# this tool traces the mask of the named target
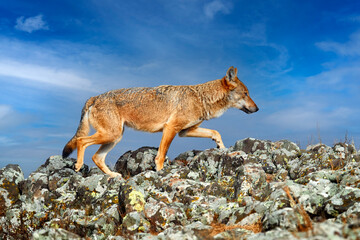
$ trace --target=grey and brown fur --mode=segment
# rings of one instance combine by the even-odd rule
[[[199,127],[202,122],[220,116],[229,108],[237,108],[247,113],[252,113],[258,111],[258,107],[250,97],[247,87],[237,78],[237,68],[230,67],[224,78],[196,85],[180,86],[167,85],[155,87],[133,88],[113,90],[91,98],[86,103],[82,111],[80,124],[75,135],[65,146],[63,152],[63,158],[69,156],[77,147],[77,162],[74,170],[79,171],[83,164],[84,152],[87,147],[94,144],[101,144],[100,148],[94,155],[92,159],[101,170],[112,177],[119,175],[108,168],[105,163],[105,158],[108,152],[121,140],[125,126],[133,128],[137,130],[149,132],[163,132],[158,152],[155,161],[157,170],[161,170],[169,147],[176,134],[182,137],[203,137],[213,139],[219,148],[225,148],[221,136],[216,130],[207,129]],[[96,131],[93,135],[88,136],[91,125]]]

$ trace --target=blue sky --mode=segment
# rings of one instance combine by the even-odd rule
[[[309,144],[321,141],[329,145],[345,139],[345,135],[359,147],[360,141],[360,1],[347,0],[337,1],[263,0],[241,1],[213,0],[187,0],[77,1],[62,0],[58,1],[8,1],[0,0],[0,168],[10,163],[20,164],[26,175],[36,169],[50,156],[60,154],[64,145],[74,134],[79,121],[81,109],[87,98],[112,89],[139,86],[155,86],[165,84],[183,85],[196,84],[223,77],[230,66],[239,68],[239,77],[249,88],[251,96],[260,108],[259,112],[249,115],[233,108],[219,118],[203,123],[204,127],[216,129],[221,133],[225,146],[230,147],[236,140],[248,137],[272,140],[287,139],[299,143],[303,149]],[[126,129],[123,139],[107,157],[107,163],[112,167],[120,155],[143,146],[158,146],[162,134],[149,134]],[[168,154],[172,159],[182,152],[193,149],[206,149],[216,146],[210,139],[184,138],[175,137]],[[97,150],[97,146],[87,148],[85,163],[92,166],[91,155]]]

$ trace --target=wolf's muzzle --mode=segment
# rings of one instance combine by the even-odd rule
[[[241,110],[248,114],[250,114],[258,111],[260,109],[256,106],[254,107],[249,108],[243,107]]]

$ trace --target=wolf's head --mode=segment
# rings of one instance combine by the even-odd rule
[[[249,92],[246,86],[238,79],[237,74],[237,68],[231,67],[227,70],[226,76],[223,79],[223,83],[228,90],[229,88],[229,99],[231,106],[232,107],[237,108],[249,114],[249,113],[253,113],[258,111],[259,109],[255,103],[250,97]]]

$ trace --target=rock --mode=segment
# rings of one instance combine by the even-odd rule
[[[231,151],[239,151],[247,154],[245,158],[245,163],[261,163],[263,168],[266,173],[271,174],[275,173],[279,169],[286,169],[289,161],[295,159],[301,155],[300,148],[296,144],[286,140],[283,140],[276,142],[265,141],[248,138],[236,142],[235,146],[230,148]]]
[[[261,165],[259,164],[247,164],[242,166],[239,170],[237,178],[234,184],[235,192],[234,196],[237,200],[241,202],[241,198],[247,195],[251,196],[257,200],[263,200],[270,195],[270,187],[266,180],[266,175]]]
[[[316,237],[317,235],[319,239],[346,239],[346,238],[343,234],[342,224],[340,223],[335,222],[331,219],[323,222],[317,223],[314,224],[314,233],[313,233]]]
[[[122,226],[125,230],[127,234],[133,234],[139,232],[149,232],[150,230],[150,222],[145,219],[143,214],[140,212],[136,211],[132,211],[125,215],[125,216],[122,221]]]
[[[23,195],[33,199],[36,198],[44,198],[47,203],[51,202],[57,196],[53,196],[58,193],[56,191],[64,185],[71,178],[72,183],[76,179],[80,179],[85,176],[88,172],[88,166],[84,164],[80,172],[75,172],[73,168],[76,161],[75,159],[63,159],[59,156],[52,156],[41,166],[34,172],[24,181],[19,184],[20,189]],[[44,188],[50,191],[49,196],[45,196]],[[72,177],[76,175],[79,177]]]
[[[356,227],[357,226],[359,226],[360,222],[360,202],[356,202],[344,212],[336,217],[339,222],[345,222]]]
[[[157,235],[157,239],[187,239],[192,240],[205,239],[209,238],[209,234],[207,234],[211,231],[212,227],[205,225],[200,222],[195,222],[188,224],[185,226],[176,226],[172,228],[169,228],[162,232]]]
[[[243,158],[239,155],[235,153],[230,153],[226,150],[220,149],[209,149],[199,153],[189,161],[188,166],[193,175],[196,175],[197,177],[192,179],[199,179],[202,181],[212,181],[217,180],[225,176],[235,176],[239,169],[239,168],[243,163]]]
[[[74,169],[74,166],[76,162],[76,160],[71,158],[67,158],[63,159],[61,156],[55,155],[56,156],[52,156],[48,159],[47,159],[45,163],[37,169],[34,173],[43,173],[48,174],[54,171],[63,169],[67,168],[70,169]],[[85,164],[83,164],[83,165],[79,172],[81,174],[84,176],[89,172],[89,167]]]
[[[180,225],[184,226],[187,222],[187,218],[185,213],[183,203],[171,203],[165,204],[167,203],[157,201],[153,199],[149,199],[145,206],[145,215],[148,220],[152,223],[153,230],[157,231],[162,231],[170,227],[174,227],[176,225]]]
[[[129,213],[134,211],[141,212],[144,210],[145,206],[145,200],[144,195],[141,190],[139,190],[130,185],[123,183],[120,187],[118,199],[119,199],[119,210],[121,215],[125,215]]]
[[[272,145],[270,141],[265,141],[259,140],[252,138],[247,138],[236,142],[234,146],[231,150],[234,151],[242,151],[248,154],[254,154],[258,151],[261,152],[270,152],[271,150],[271,145]]]
[[[242,219],[238,224],[238,225],[245,226],[251,226],[255,225],[260,222],[261,222],[261,221],[263,217],[263,215],[258,213],[253,213],[249,215]]]
[[[182,153],[175,158],[174,161],[176,163],[183,163],[179,165],[185,166],[189,163],[188,162],[192,161],[193,158],[202,152],[203,151],[195,150],[191,150],[193,151],[189,151]]]
[[[325,207],[326,212],[330,215],[337,217],[340,213],[344,212],[354,205],[355,203],[360,201],[360,189],[349,187],[343,187],[345,188],[341,188],[340,192],[339,192],[329,199]]]
[[[149,147],[143,147],[133,151],[129,151],[123,154],[117,161],[115,165],[115,171],[119,172],[124,178],[128,178],[136,175],[147,170],[154,170],[155,172],[156,167],[155,162],[155,158],[157,154],[157,148]],[[164,166],[167,166],[169,159],[166,157],[164,164]]]
[[[147,147],[125,153],[116,164],[116,170],[125,176],[126,180],[118,178],[110,179],[96,167],[90,169],[85,165],[79,173],[73,170],[75,159],[63,159],[59,156],[52,156],[26,179],[17,165],[9,165],[0,170],[0,239],[173,239],[360,239],[360,180],[360,154],[353,145],[339,143],[331,147],[321,144],[309,146],[306,150],[300,150],[296,144],[285,140],[274,142],[249,138],[236,142],[234,147],[227,149],[210,149],[202,151],[193,150],[181,154],[174,160],[166,163],[161,171],[155,171],[154,159],[158,149]]]
[[[75,234],[63,229],[59,228],[46,228],[48,229],[43,229],[35,231],[32,236],[32,239],[35,240],[50,240],[54,239],[67,240],[79,240],[82,238],[81,237]]]
[[[325,202],[334,195],[334,191],[338,190],[337,185],[336,185],[327,180],[322,180],[322,179],[319,181],[310,181],[302,193],[298,200],[299,202],[304,208],[307,212],[315,215],[320,214],[322,213],[325,207]]]
[[[186,209],[186,213],[187,217],[190,222],[194,222],[197,221],[203,223],[201,224],[209,225],[216,220],[215,219],[216,212],[214,211],[220,207],[216,205],[219,203],[214,203],[216,199],[215,197],[211,196],[207,197],[202,197],[193,201],[188,205]],[[227,201],[225,201],[221,204],[223,204]]]
[[[224,240],[224,239],[228,240],[237,239],[245,239],[253,233],[252,231],[240,228],[236,228],[232,229],[226,230],[214,236],[214,239],[219,239]]]
[[[278,228],[279,229],[275,229],[262,233],[254,234],[246,238],[249,240],[294,240],[298,238],[294,237],[293,232],[290,232],[290,231]]]
[[[0,170],[0,216],[4,216],[6,212],[6,208],[10,208],[12,206],[19,200],[20,196],[20,191],[18,185],[20,182],[24,180],[24,176],[22,171],[18,165],[10,164]]]
[[[269,212],[268,215],[267,213],[263,222],[263,226],[264,230],[270,230],[279,227],[282,229],[284,229],[292,231],[297,231],[298,229],[298,225],[299,217],[294,209],[286,207],[286,208],[281,209]]]

